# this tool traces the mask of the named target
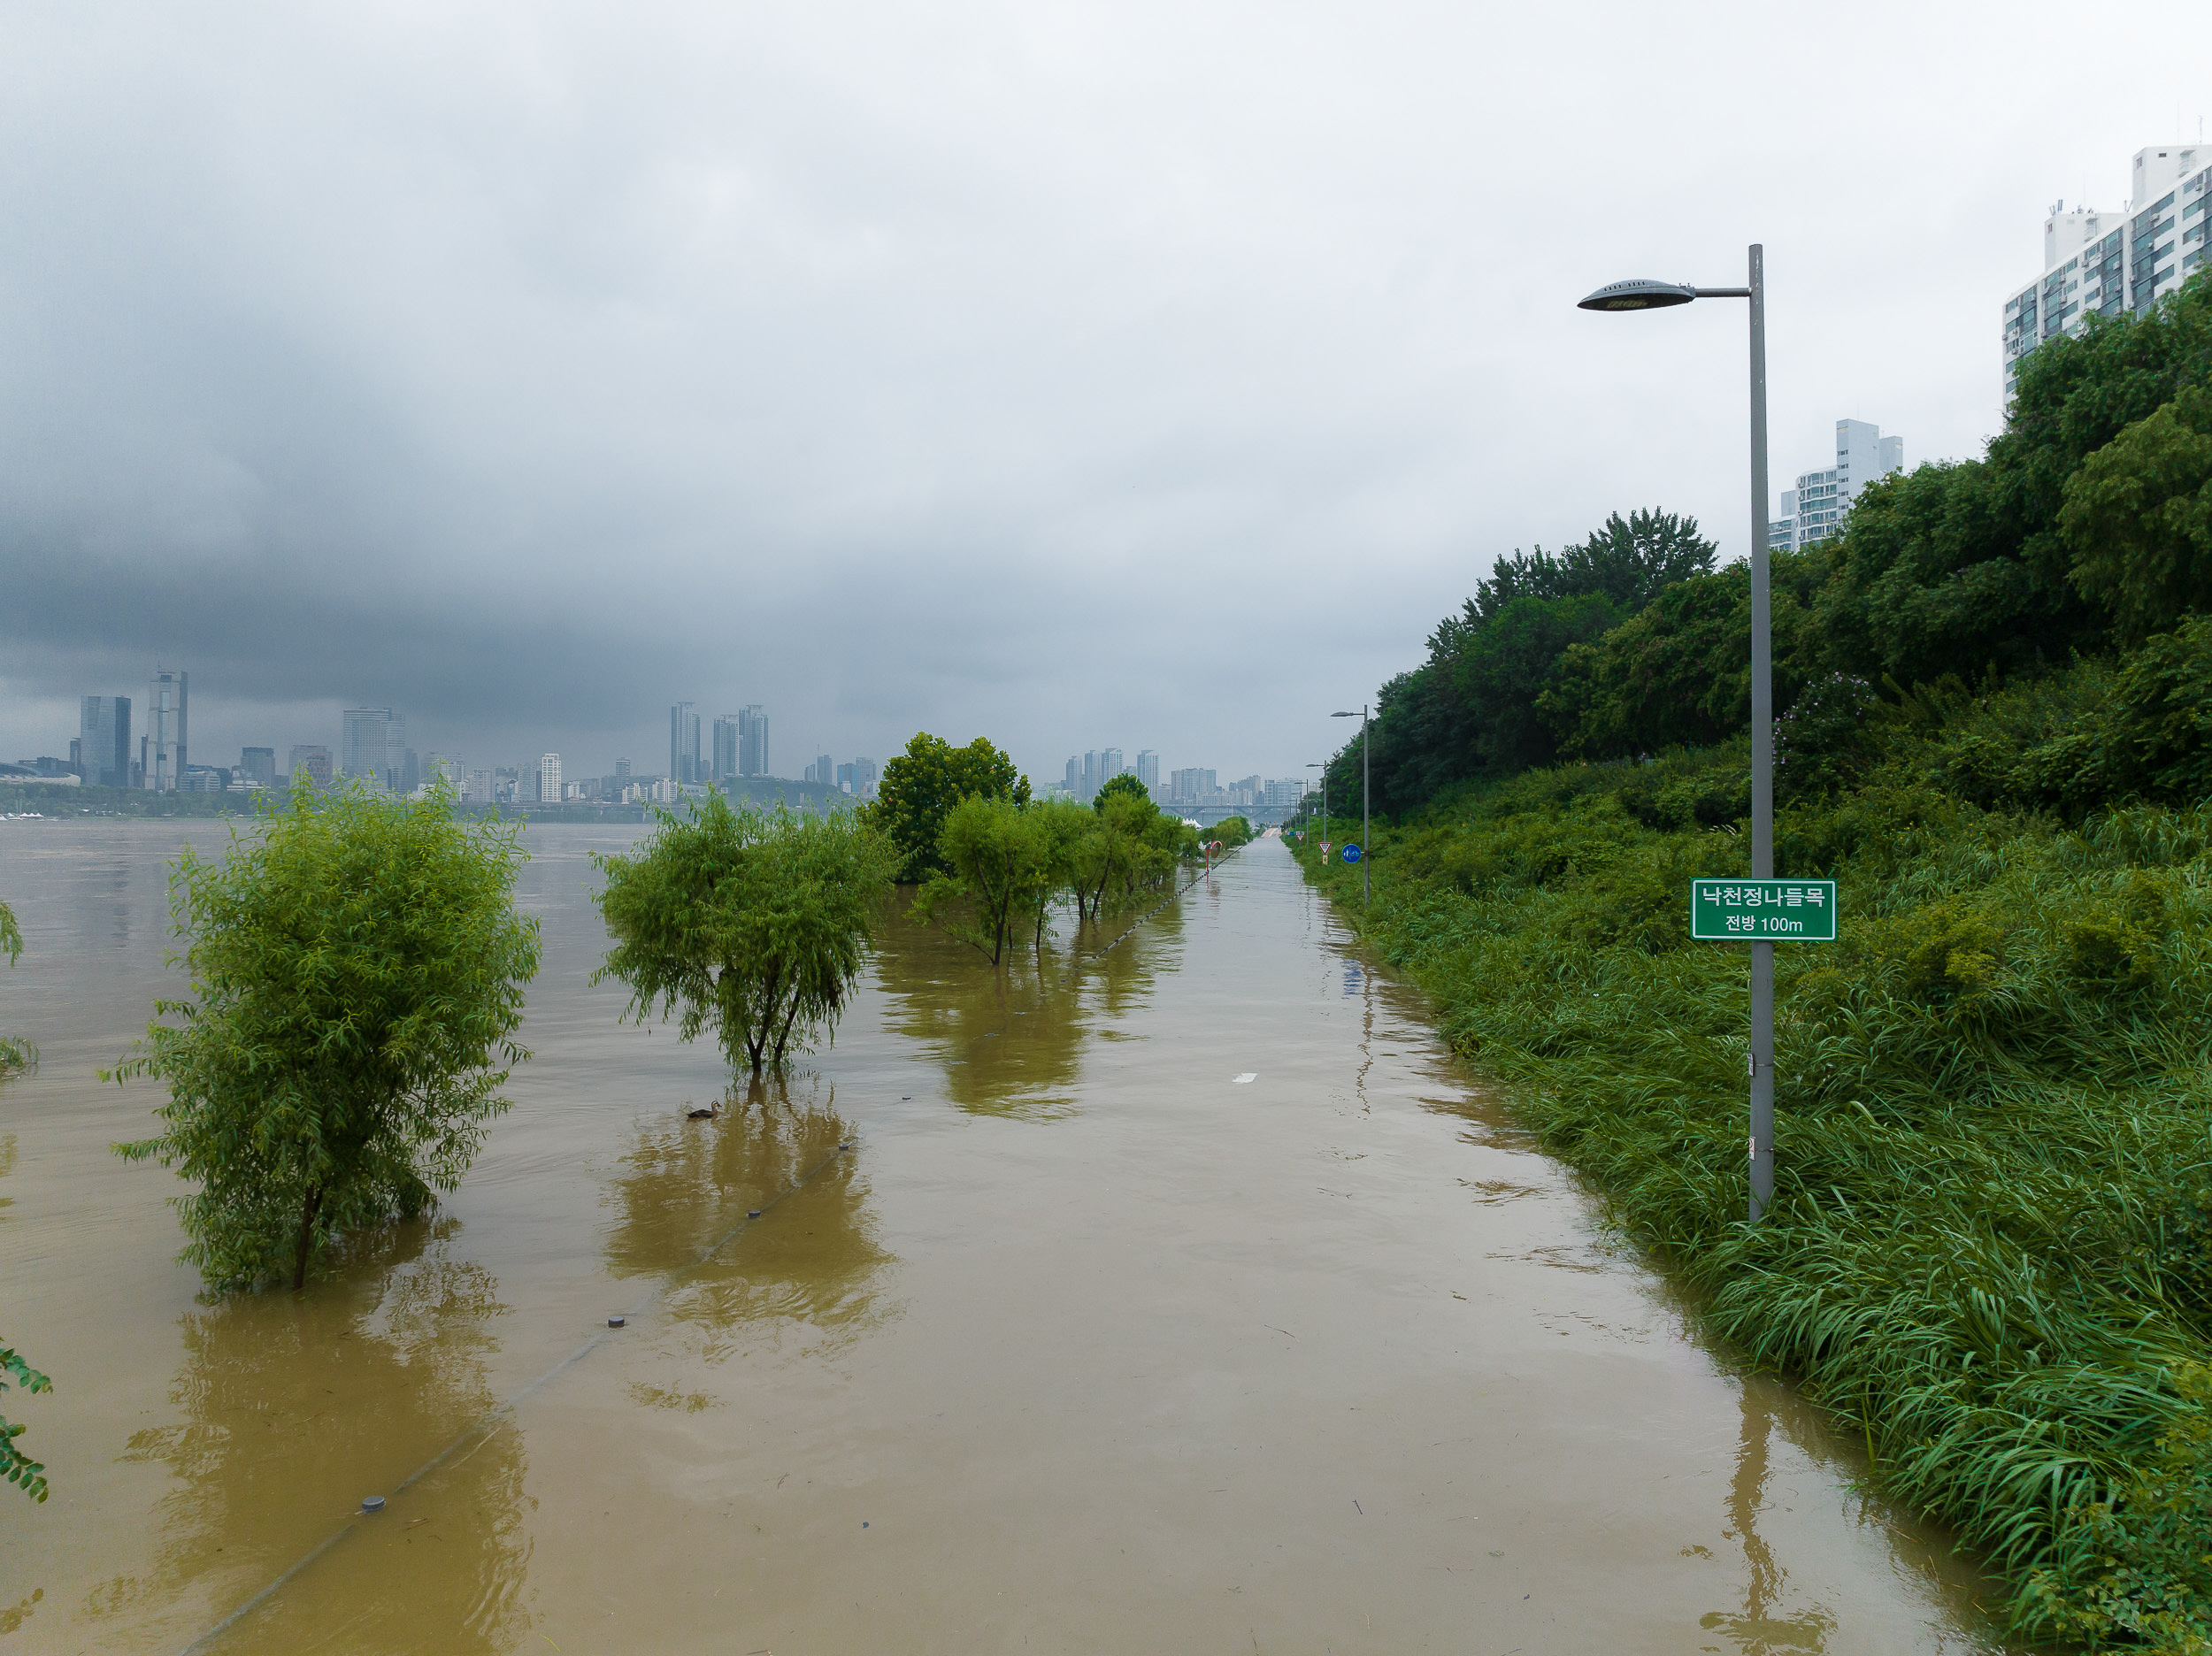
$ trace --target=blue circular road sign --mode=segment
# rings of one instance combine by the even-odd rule
[[[1356,863],[1360,861],[1363,854],[1361,847],[1356,843],[1348,843],[1343,847],[1341,855],[1344,861],[1348,863]]]

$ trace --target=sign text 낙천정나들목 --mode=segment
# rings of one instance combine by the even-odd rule
[[[1724,879],[1694,878],[1691,900],[1693,939],[1701,940],[1746,940],[1833,941],[1837,935],[1836,885],[1832,880]]]

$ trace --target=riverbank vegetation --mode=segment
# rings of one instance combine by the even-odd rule
[[[167,1085],[157,1136],[114,1147],[125,1157],[171,1165],[194,1188],[175,1199],[188,1242],[181,1255],[214,1287],[257,1285],[286,1272],[298,1290],[318,1258],[341,1238],[420,1213],[458,1184],[505,1100],[498,1091],[526,1053],[513,1039],[539,954],[536,924],[515,913],[511,893],[524,855],[515,826],[461,820],[449,792],[400,801],[354,788],[268,804],[250,833],[234,832],[224,856],[209,862],[188,845],[171,875],[171,912],[190,979],[188,999],[157,1000],[156,1021],[135,1053],[106,1074],[119,1081],[142,1075]]]
[[[733,807],[721,794],[710,794],[685,815],[663,810],[657,829],[629,855],[594,855],[607,883],[595,898],[615,943],[592,981],[615,978],[632,989],[628,1016],[676,1016],[684,1041],[711,1027],[733,1070],[782,1070],[788,1056],[831,1037],[872,946],[880,908],[900,861],[897,851],[855,810],[812,814]]]
[[[1840,941],[1778,950],[1777,1197],[1763,1223],[1746,1225],[1746,951],[1687,940],[1689,880],[1747,872],[1747,584],[1740,569],[1716,569],[1692,525],[1652,512],[1614,522],[1566,555],[1517,555],[1431,640],[1428,662],[1385,689],[1376,739],[1372,908],[1360,912],[1357,871],[1317,859],[1318,831],[1295,847],[1375,948],[1431,993],[1451,1042],[1505,1087],[1522,1119],[1590,1182],[1615,1219],[1698,1289],[1712,1326],[1757,1361],[1793,1375],[1866,1445],[1881,1486],[1950,1523],[2006,1577],[2023,1632],[2178,1652],[2212,1649],[2212,287],[2201,277],[2140,320],[2099,321],[2028,358],[2006,429],[1980,460],[1924,466],[1866,490],[1839,543],[1775,559],[1778,874],[1839,882]],[[1332,801],[1357,801],[1357,747],[1335,761]]]

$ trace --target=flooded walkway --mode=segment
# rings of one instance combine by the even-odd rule
[[[104,1146],[140,1132],[154,1092],[96,1083],[163,985],[162,878],[178,824],[0,824],[0,876],[31,947],[0,985],[0,1022],[42,1044],[41,1073],[0,1091],[0,1332],[56,1379],[52,1396],[8,1401],[56,1491],[43,1508],[0,1490],[0,1651],[659,1652],[1669,1652],[1995,1651],[1964,1568],[1850,1486],[1854,1461],[1780,1386],[1741,1376],[1699,1342],[1659,1280],[1601,1242],[1586,1200],[1446,1059],[1413,996],[1366,973],[1279,844],[1262,841],[1102,955],[1053,948],[998,977],[972,952],[901,924],[834,1045],[771,1098],[687,1122],[726,1085],[711,1047],[617,1024],[620,993],[583,984],[601,948],[585,853],[620,840],[587,828],[534,828],[526,900],[545,922],[546,955],[525,1038],[537,1051],[473,1176],[435,1219],[383,1238],[311,1292],[200,1303],[175,1254],[171,1175],[120,1164]]]

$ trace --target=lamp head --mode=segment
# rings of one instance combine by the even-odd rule
[[[1580,309],[1601,311],[1636,310],[1670,307],[1691,303],[1697,295],[1694,287],[1686,284],[1670,284],[1649,279],[1631,279],[1605,285],[1578,303]]]
[[[1332,717],[1358,717],[1363,716],[1359,713],[1353,711],[1340,711],[1331,714]]]

